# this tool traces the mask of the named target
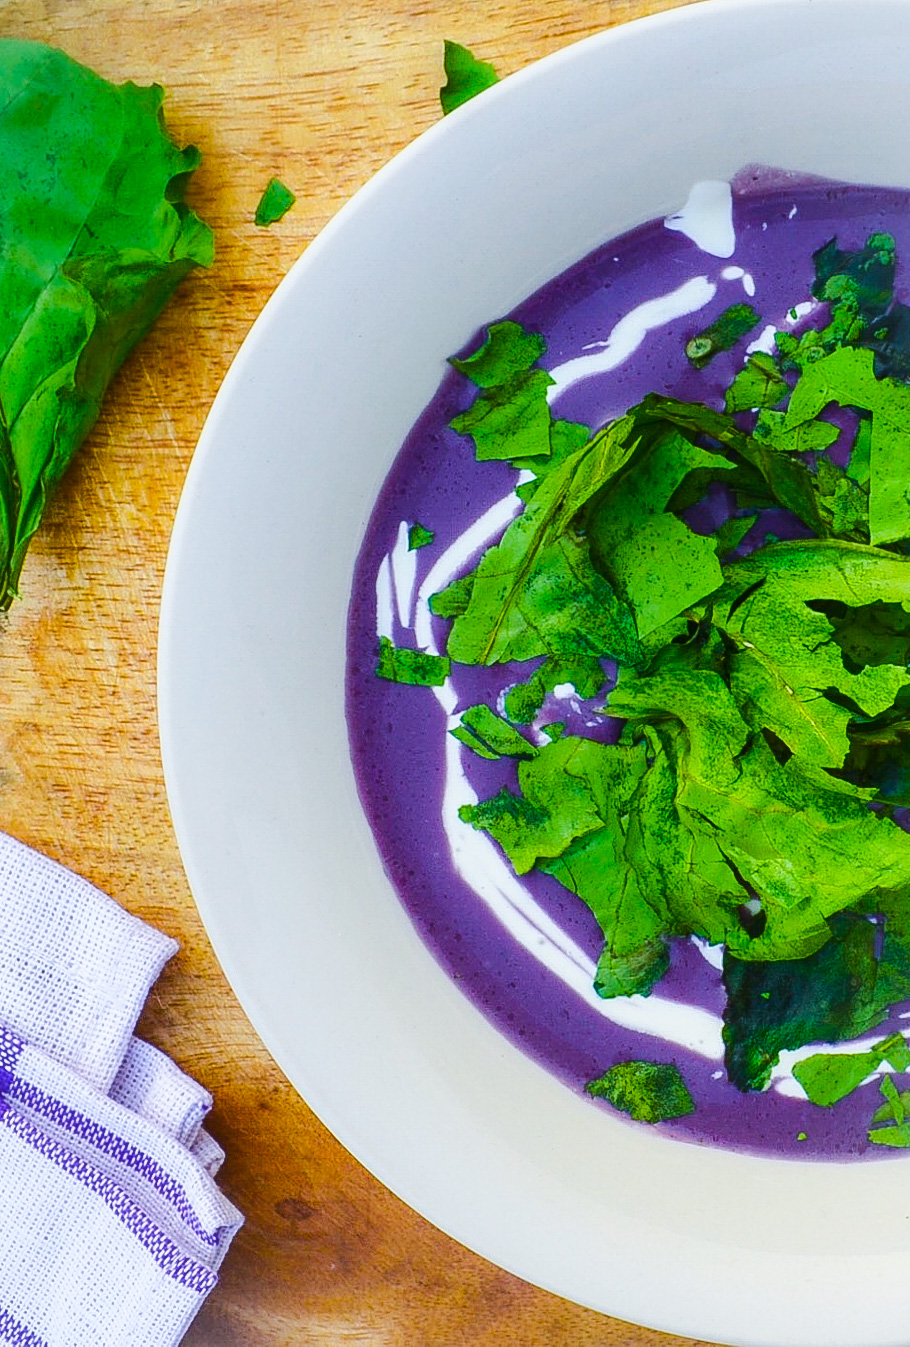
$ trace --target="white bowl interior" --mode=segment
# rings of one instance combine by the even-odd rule
[[[910,1168],[899,1161],[855,1166],[765,1160],[668,1141],[590,1107],[507,1043],[448,981],[418,938],[387,881],[357,799],[347,748],[343,696],[345,622],[352,566],[377,490],[405,434],[436,389],[447,355],[553,275],[609,237],[680,206],[695,180],[728,177],[750,162],[853,180],[910,187],[910,163],[902,128],[910,123],[910,7],[902,0],[715,0],[596,35],[503,82],[426,133],[355,197],[297,263],[259,319],[218,394],[190,471],[174,530],[162,606],[159,666],[160,726],[169,800],[190,883],[219,958],[245,1010],[285,1073],[341,1141],[387,1185],[457,1239],[527,1279],[610,1314],[707,1340],[792,1347],[880,1347],[906,1341],[905,1279],[910,1268]]]

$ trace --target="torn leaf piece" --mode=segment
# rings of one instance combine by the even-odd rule
[[[429,545],[434,541],[435,535],[433,531],[427,529],[417,521],[409,528],[408,535],[408,550],[413,551]]]
[[[550,375],[541,368],[516,376],[511,382],[485,388],[468,409],[455,417],[450,424],[452,429],[473,439],[477,461],[503,460],[508,461],[518,457],[546,457],[550,452],[551,417],[545,391],[553,382]]]
[[[210,265],[213,259],[212,233],[183,202],[186,186],[201,157],[195,147],[180,150],[167,136],[162,117],[163,89],[111,84],[53,48],[9,39],[0,43],[0,213],[3,224],[0,278],[0,609],[13,600],[27,547],[40,522],[46,502],[98,414],[108,383],[132,347],[148,331],[179,283],[196,265]]]
[[[485,339],[473,353],[466,357],[451,357],[449,363],[479,388],[486,389],[511,384],[516,377],[527,373],[546,352],[546,342],[541,335],[527,331],[514,321],[507,320],[489,325]]]
[[[786,413],[784,428],[788,431],[816,418],[829,402],[871,413],[871,438],[869,448],[869,527],[871,543],[878,545],[900,542],[910,536],[910,387],[893,379],[875,377],[873,351],[842,346],[806,367],[795,388]]]
[[[542,335],[528,331],[511,319],[491,324],[481,345],[468,357],[452,357],[449,362],[481,390],[474,403],[450,422],[453,431],[473,438],[478,461],[497,459],[511,462],[516,469],[533,471],[537,480],[526,482],[516,490],[525,502],[536,492],[540,477],[571,456],[591,437],[589,427],[576,423],[552,420],[546,393],[553,381],[546,371],[534,365],[546,352],[546,343]]]
[[[712,620],[731,642],[729,672],[731,689],[745,720],[756,730],[770,730],[807,763],[840,769],[851,746],[846,729],[859,712],[872,717],[890,708],[898,692],[910,682],[904,664],[883,664],[848,670],[825,607],[833,602],[853,609],[884,597],[897,604],[909,594],[910,563],[880,550],[836,541],[809,540],[768,546],[725,568],[726,585],[716,598]]]
[[[379,645],[379,655],[376,671],[378,676],[390,681],[419,686],[442,686],[449,672],[450,662],[447,656],[437,656],[417,650],[395,646],[387,637],[381,637]]]
[[[757,352],[750,357],[745,366],[734,378],[725,395],[725,408],[728,413],[749,411],[759,408],[771,408],[783,401],[790,391],[789,385],[780,372],[778,365],[771,356]]]
[[[547,458],[550,454],[551,417],[546,392],[553,380],[543,369],[533,367],[546,350],[546,344],[541,335],[527,332],[518,323],[508,320],[490,325],[484,342],[470,355],[464,358],[452,357],[450,363],[473,382],[481,391],[471,406],[452,420],[451,429],[473,439],[478,461],[511,460],[517,457]]]
[[[705,469],[721,478],[732,465],[717,455],[701,449],[673,429],[669,431],[597,497],[587,512],[586,530],[595,567],[614,586],[633,612],[638,636],[643,639],[720,588],[723,579],[713,537],[697,534],[667,508],[673,496],[690,472]]]
[[[901,1034],[893,1034],[868,1050],[858,1053],[817,1053],[794,1064],[793,1074],[813,1104],[828,1108],[854,1091],[885,1062],[897,1070],[906,1070],[910,1063],[910,1050]]]
[[[444,116],[452,111],[498,81],[498,76],[493,66],[476,58],[469,49],[453,41],[446,40],[444,46],[444,66],[447,82],[440,90],[440,102]]]
[[[827,421],[817,420],[802,423],[791,429],[785,429],[786,413],[766,407],[759,415],[754,431],[755,438],[767,442],[771,448],[782,453],[801,453],[810,452],[821,453],[827,449],[838,439],[840,432],[838,427]]]
[[[503,848],[517,873],[526,873],[539,861],[560,856],[573,840],[602,827],[605,806],[605,781],[619,750],[584,738],[564,736],[540,748],[536,757],[519,763],[518,771],[519,797],[504,789],[490,800],[461,807],[460,817],[476,828],[488,831]]]
[[[612,424],[547,474],[520,515],[510,524],[499,543],[488,549],[470,578],[467,606],[457,613],[447,646],[453,660],[470,664],[491,664],[546,655],[595,658],[604,655],[637,664],[641,653],[631,613],[606,580],[594,571],[586,547],[571,529],[573,519],[604,482],[610,480],[635,451],[631,422],[626,418]],[[440,612],[439,602],[451,608],[443,597],[433,599],[433,611]],[[459,593],[460,600],[468,590],[468,584]]]
[[[600,1077],[587,1083],[584,1089],[593,1096],[606,1099],[618,1110],[626,1113],[635,1120],[652,1124],[692,1114],[695,1110],[694,1100],[678,1068],[673,1064],[660,1064],[638,1059],[617,1064]]]
[[[507,722],[497,715],[483,702],[464,711],[459,725],[450,731],[454,737],[480,756],[492,760],[504,757],[535,757],[538,749]]]
[[[874,1113],[868,1136],[869,1142],[899,1148],[910,1148],[910,1092],[899,1092],[890,1077],[886,1076],[882,1079],[880,1090],[886,1102]],[[875,1126],[881,1123],[886,1126]]]
[[[296,201],[296,195],[276,177],[272,177],[263,192],[255,212],[254,221],[256,226],[267,227],[283,218]]]
[[[844,913],[830,921],[832,937],[819,951],[799,961],[745,962],[725,953],[723,977],[728,996],[724,1016],[725,1063],[730,1081],[742,1091],[763,1089],[780,1052],[822,1042],[834,1043],[859,1037],[881,1022],[888,1010],[887,990],[877,986],[876,929],[867,919]]]
[[[696,368],[701,369],[719,353],[730,349],[744,336],[761,322],[761,317],[751,305],[741,302],[729,306],[706,328],[688,341],[685,348],[687,357]]]

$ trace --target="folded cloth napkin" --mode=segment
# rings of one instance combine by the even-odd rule
[[[0,918],[4,955],[0,965],[0,1169],[4,1189],[0,1209],[0,1341],[23,1347],[168,1347],[179,1342],[217,1278],[217,1270],[243,1218],[213,1182],[224,1152],[201,1126],[212,1098],[163,1054],[132,1034],[151,985],[177,943],[134,917],[84,879],[0,833]]]

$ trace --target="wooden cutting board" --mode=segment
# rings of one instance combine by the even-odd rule
[[[191,189],[192,204],[215,229],[219,256],[211,272],[194,275],[116,379],[101,419],[54,501],[25,567],[21,599],[0,629],[0,827],[79,871],[138,915],[181,940],[181,950],[153,991],[139,1030],[209,1088],[216,1099],[210,1129],[228,1151],[220,1181],[248,1219],[224,1265],[222,1279],[185,1340],[196,1347],[358,1345],[365,1347],[683,1347],[685,1340],[619,1323],[535,1289],[453,1243],[387,1192],[328,1134],[272,1062],[233,996],[216,962],[190,895],[171,827],[159,758],[155,695],[157,614],[168,541],[183,481],[206,411],[256,314],[293,261],[348,197],[399,149],[437,119],[443,38],[457,39],[505,74],[602,28],[677,6],[678,0],[343,0],[0,0],[0,35],[50,42],[112,79],[164,84],[168,125],[177,140],[199,144],[205,161]],[[276,173],[299,195],[294,210],[270,230],[256,229],[252,218],[261,190]]]

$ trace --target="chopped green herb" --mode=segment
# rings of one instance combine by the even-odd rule
[[[745,335],[757,326],[762,319],[750,304],[738,303],[726,308],[711,325],[689,340],[686,345],[686,356],[696,368],[703,368],[719,353],[730,349]]]
[[[283,218],[296,201],[296,196],[277,177],[272,177],[263,192],[255,212],[254,221],[255,225],[261,227],[267,227]]]
[[[433,531],[427,529],[419,523],[415,523],[410,527],[408,535],[408,544],[409,550],[414,551],[431,544],[434,540],[435,535]]]
[[[452,111],[498,81],[498,76],[493,66],[476,58],[468,48],[447,39],[444,45],[444,69],[447,83],[440,89],[440,101],[443,113],[447,115]]]
[[[725,396],[726,410],[731,413],[773,407],[779,404],[789,393],[789,386],[772,357],[762,353],[755,353],[749,359],[745,367],[736,375]]]
[[[646,1061],[629,1061],[615,1065],[599,1078],[588,1083],[585,1088],[592,1096],[607,1099],[616,1109],[628,1114],[634,1119],[652,1124],[688,1115],[695,1111],[695,1104],[678,1068],[672,1064],[659,1064]]]
[[[463,711],[460,725],[451,731],[454,737],[481,756],[491,759],[497,759],[504,756],[517,757],[534,757],[538,750],[521,734],[484,704],[480,704]]]
[[[376,671],[378,676],[389,681],[420,686],[438,686],[443,684],[449,672],[450,664],[448,657],[429,654],[417,650],[397,647],[386,637],[381,637],[379,647],[379,655]]]
[[[822,1106],[830,1106],[851,1093],[886,1061],[896,1069],[904,1069],[910,1064],[910,1052],[902,1035],[893,1035],[866,1052],[837,1054],[823,1053],[815,1054],[796,1064],[793,1073],[812,1103]],[[886,1077],[887,1085],[883,1082],[882,1090],[887,1096],[893,1085]],[[897,1068],[892,1060],[894,1056],[905,1065]]]
[[[910,1147],[910,1092],[899,1092],[890,1077],[886,1075],[882,1079],[880,1090],[886,1102],[874,1113],[868,1136],[870,1142],[891,1147],[904,1148]],[[886,1124],[879,1127],[875,1124]]]

